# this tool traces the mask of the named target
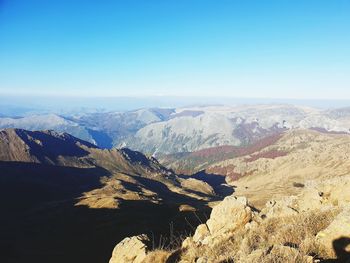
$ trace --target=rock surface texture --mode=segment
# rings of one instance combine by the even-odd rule
[[[114,248],[111,259],[110,259],[109,263],[142,263],[143,261],[146,257],[146,250],[147,248],[144,242],[146,240],[147,242],[148,238],[144,235],[140,235],[138,236],[128,237],[124,239]]]
[[[242,263],[261,262],[314,263],[326,260],[325,262],[350,262],[350,205],[348,196],[350,175],[325,180],[314,180],[307,183],[298,195],[281,197],[277,199],[268,201],[261,210],[253,208],[245,197],[228,196],[214,207],[208,220],[197,227],[194,235],[186,238],[179,249],[172,251],[175,262],[190,263],[205,262],[209,263],[224,262],[238,262]],[[140,256],[145,258],[146,262],[160,262],[167,263],[169,258],[163,260],[159,257],[157,261],[153,254],[152,259],[150,253],[145,254],[145,250],[140,250]],[[125,245],[118,244],[119,251],[128,251],[120,248]]]

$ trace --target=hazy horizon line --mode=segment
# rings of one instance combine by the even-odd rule
[[[230,99],[237,100],[241,99],[256,100],[284,100],[307,101],[350,101],[350,98],[325,98],[307,97],[303,98],[293,97],[278,97],[246,96],[235,96],[227,95],[229,96],[220,95],[216,96],[208,95],[183,95],[179,94],[169,95],[164,94],[160,95],[155,94],[153,95],[99,95],[94,95],[62,94],[58,95],[50,94],[14,94],[2,93],[0,92],[0,97],[23,98],[33,97],[42,98],[51,98],[74,99],[122,99],[157,98],[185,98],[194,99],[198,98],[211,99],[223,99],[227,100]]]

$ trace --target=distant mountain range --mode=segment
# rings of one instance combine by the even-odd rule
[[[102,148],[125,147],[157,156],[168,154],[191,152],[218,146],[242,146],[249,145],[261,139],[278,133],[282,131],[295,128],[306,129],[316,129],[329,132],[349,133],[350,125],[350,108],[345,108],[326,110],[322,110],[314,108],[289,105],[249,105],[247,106],[215,106],[176,108],[154,108],[123,112],[95,113],[89,113],[77,115],[61,116],[53,114],[27,116],[14,118],[0,117],[0,129],[9,128],[20,128],[28,130],[46,130],[50,129],[60,132],[66,132],[96,145]]]

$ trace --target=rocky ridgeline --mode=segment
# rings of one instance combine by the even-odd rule
[[[228,196],[224,200],[214,207],[208,221],[198,226],[194,235],[183,240],[181,247],[174,251],[150,250],[148,246],[148,237],[144,235],[125,238],[114,249],[110,263],[145,262],[178,262],[185,263],[194,262],[199,263],[226,262],[320,262],[324,259],[336,259],[340,262],[350,262],[350,252],[349,248],[350,240],[350,175],[324,181],[311,181],[306,184],[302,192],[297,196],[288,196],[267,202],[263,209],[258,210],[251,206],[245,197]]]

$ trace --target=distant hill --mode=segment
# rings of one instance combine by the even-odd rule
[[[9,128],[20,128],[28,130],[45,130],[50,129],[60,132],[67,132],[79,138],[92,143],[101,148],[126,147],[156,156],[161,156],[172,154],[194,152],[214,147],[227,146],[244,147],[255,143],[264,138],[292,129],[315,129],[330,132],[349,133],[350,125],[350,108],[331,109],[327,110],[291,105],[266,104],[265,105],[219,106],[198,106],[179,108],[152,108],[121,112],[84,113],[64,116],[52,114],[40,115],[31,115],[23,117],[13,118],[0,117],[0,129]]]
[[[176,153],[191,152],[219,146],[244,146],[252,144],[266,137],[291,129],[305,129],[316,128],[323,129],[327,131],[349,133],[350,125],[350,115],[346,109],[326,110],[322,110],[306,107],[287,105],[253,105],[249,106],[227,106],[197,107],[176,109],[176,117],[160,122],[150,124],[137,131],[133,138],[127,141],[126,145],[131,148],[160,155]],[[187,112],[197,113],[191,115]]]
[[[257,141],[251,144],[243,146],[235,146],[227,145],[208,148],[192,152],[179,153],[164,155],[159,155],[158,158],[163,165],[172,169],[178,173],[186,174],[189,175],[197,173],[205,170],[213,164],[217,163],[217,162],[239,157],[255,152],[268,146],[272,144],[282,137],[283,132],[278,133],[276,132],[275,134],[268,136]]]
[[[66,132],[74,136],[86,141],[93,143],[95,142],[93,138],[89,133],[88,129],[79,125],[78,124],[63,117],[55,114],[45,114],[41,115],[31,115],[23,117],[0,117],[0,129],[12,128],[29,130],[33,131],[38,130],[54,130],[58,132]]]

